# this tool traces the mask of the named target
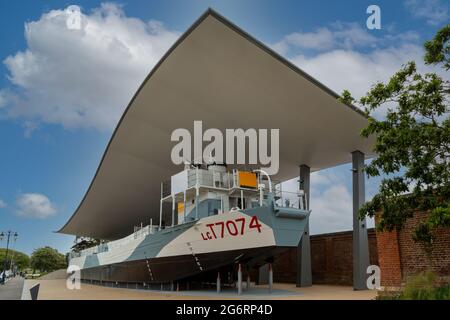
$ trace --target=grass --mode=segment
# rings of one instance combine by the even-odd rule
[[[440,285],[440,286],[436,284],[436,274],[431,271],[425,271],[416,275],[409,277],[406,282],[402,290],[398,292],[390,294],[382,294],[378,296],[378,300],[450,300],[450,285]]]

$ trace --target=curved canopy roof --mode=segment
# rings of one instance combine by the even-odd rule
[[[367,120],[357,108],[339,103],[335,93],[212,10],[208,10],[178,40],[149,74],[132,99],[114,132],[91,184],[81,203],[71,218],[58,232],[68,234],[106,239],[116,239],[131,233],[134,225],[154,219],[155,224],[159,216],[160,183],[184,168],[172,164],[170,154],[175,143],[170,141],[171,132],[177,128],[186,128],[192,132],[194,120],[203,120],[203,128],[217,128],[223,130],[227,128],[280,128],[280,169],[275,178],[281,181],[298,176],[298,165],[306,164],[314,171],[350,162],[352,151],[359,150],[370,156],[374,139],[362,139],[359,131],[367,124]]]

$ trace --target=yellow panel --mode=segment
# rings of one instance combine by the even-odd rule
[[[257,178],[256,173],[249,172],[243,171],[239,171],[239,178],[240,186],[242,187],[246,187],[257,188]]]
[[[178,211],[176,212],[180,213],[184,213],[184,203],[182,202],[180,202],[176,205],[178,205]]]

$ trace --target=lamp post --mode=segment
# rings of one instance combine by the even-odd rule
[[[12,241],[16,241],[16,240],[18,236],[17,232],[14,232],[10,230],[9,231],[3,232],[0,233],[0,241],[2,241],[5,236],[7,240],[7,243],[5,257],[3,272],[1,282],[2,283],[4,284],[6,279],[7,259],[8,258],[9,244],[11,239],[11,235],[13,237]]]

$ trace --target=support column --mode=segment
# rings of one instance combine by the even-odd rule
[[[186,206],[186,190],[184,191],[183,206],[183,211],[184,209],[183,216],[183,223],[184,223],[188,222],[186,220],[186,215],[187,211]]]
[[[305,231],[299,244],[297,250],[297,278],[296,287],[305,287],[312,286],[311,256],[310,242],[309,227],[309,220],[306,226]],[[300,165],[300,189],[305,191],[307,202],[309,206],[310,200],[310,168],[306,165]]]
[[[268,264],[262,265],[264,266],[259,267],[258,277],[257,281],[258,279],[258,285],[264,284],[266,284],[268,283],[269,273],[269,268]]]
[[[160,203],[160,207],[159,224],[159,230],[161,230],[162,226],[162,210],[163,204],[162,200],[163,196],[163,182],[161,182],[161,192]]]
[[[218,272],[217,277],[216,287],[217,293],[220,293],[221,289],[221,283],[220,272]]]
[[[242,273],[241,264],[238,264],[238,278],[237,282],[238,288],[238,295],[241,295],[242,293]]]
[[[172,195],[172,221],[171,226],[173,227],[175,224],[175,197],[176,196]]]
[[[359,215],[359,210],[365,202],[365,179],[363,170],[364,166],[364,154],[359,151],[354,151],[352,154],[352,172],[353,194],[353,286],[354,290],[363,290],[367,289],[366,281],[368,276],[366,272],[370,262],[369,259],[368,238],[366,224],[366,219],[360,220]]]
[[[268,287],[269,293],[272,293],[273,289],[273,276],[272,263],[269,263],[269,272]]]

